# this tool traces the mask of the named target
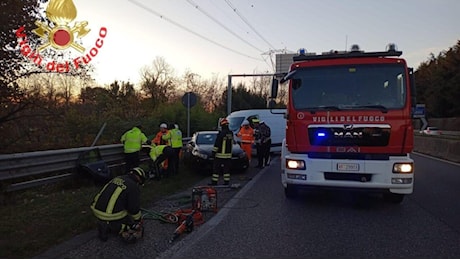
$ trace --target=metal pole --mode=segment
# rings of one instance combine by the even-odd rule
[[[99,131],[96,137],[91,145],[92,148],[96,143],[100,137],[105,128],[107,123],[105,122]]]
[[[187,137],[190,137],[190,94],[192,93],[188,92],[187,95]]]
[[[227,98],[227,114],[228,116],[231,112],[231,108],[232,94],[232,75],[228,75],[228,79]]]
[[[227,115],[229,115],[232,111],[231,112],[232,93],[232,77],[246,77],[265,76],[274,76],[278,74],[230,74],[228,75],[227,100]]]

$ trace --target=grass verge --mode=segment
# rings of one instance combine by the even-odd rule
[[[72,181],[11,194],[8,199],[7,205],[1,205],[0,212],[0,258],[33,258],[50,248],[63,242],[79,234],[95,229],[96,221],[89,207],[95,196],[101,187],[95,185],[90,181]],[[204,177],[190,171],[182,166],[179,174],[159,181],[148,181],[141,189],[141,206],[145,207],[166,196],[190,187]]]

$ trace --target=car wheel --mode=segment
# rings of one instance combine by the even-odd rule
[[[386,193],[383,196],[385,201],[390,202],[395,204],[399,204],[403,201],[404,197],[404,194]]]
[[[297,197],[298,192],[296,187],[294,187],[291,185],[287,185],[285,189],[284,187],[284,190],[286,198],[290,198],[289,199]]]

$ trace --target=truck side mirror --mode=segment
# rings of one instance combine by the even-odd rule
[[[271,94],[271,99],[276,99],[277,97],[279,83],[278,79],[274,78],[272,79]]]

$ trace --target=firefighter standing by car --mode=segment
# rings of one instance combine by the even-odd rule
[[[127,242],[133,242],[142,237],[143,233],[142,217],[140,209],[140,190],[139,186],[144,184],[146,178],[145,173],[141,167],[132,168],[126,175],[119,176],[114,178],[102,188],[102,189],[95,197],[93,202],[90,207],[94,214],[98,220],[98,237],[103,241],[107,241],[109,233],[119,234]]]
[[[179,169],[180,153],[183,145],[182,138],[182,133],[177,124],[170,124],[169,127],[167,134],[163,135],[161,139],[165,140],[170,143],[171,146],[174,151],[174,156],[173,160],[168,163],[174,163],[174,172],[171,172],[171,174],[177,174]]]
[[[246,152],[249,162],[251,162],[252,152],[252,146],[254,143],[254,130],[250,125],[248,120],[244,120],[237,135],[237,137],[241,138],[241,148]]]
[[[253,119],[254,128],[255,136],[255,140],[257,151],[258,163],[256,168],[263,168],[270,164],[270,158],[271,136],[271,131],[269,126],[264,123],[265,122],[258,119]]]
[[[142,128],[140,124],[129,130],[122,135],[120,140],[123,144],[124,148],[125,159],[126,165],[126,172],[131,169],[139,166],[140,160],[140,156],[139,154],[142,147],[142,144],[146,143],[148,139],[145,135],[141,130]]]
[[[230,169],[232,157],[233,136],[233,132],[229,128],[229,121],[225,118],[220,121],[221,130],[218,133],[215,141],[212,153],[213,159],[214,157],[213,168],[212,181],[210,185],[218,185],[219,177],[222,173],[224,181],[224,185],[229,185],[230,179]]]

